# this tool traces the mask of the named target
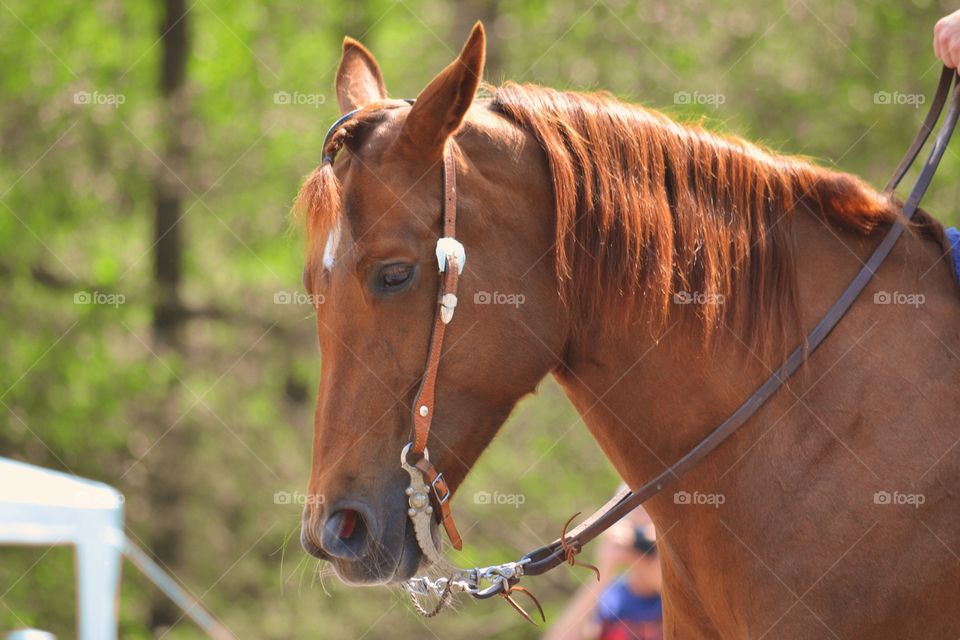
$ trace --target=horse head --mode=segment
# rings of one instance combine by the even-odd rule
[[[556,365],[568,331],[554,283],[550,250],[554,232],[547,215],[535,214],[552,200],[542,153],[507,120],[473,103],[484,65],[484,31],[478,23],[458,57],[429,83],[413,103],[388,99],[378,63],[362,45],[347,38],[335,83],[341,113],[355,112],[331,140],[337,159],[322,165],[306,183],[300,197],[311,240],[303,283],[322,303],[315,306],[323,369],[316,412],[310,499],[303,516],[302,543],[311,555],[331,561],[341,579],[354,583],[382,583],[407,579],[418,569],[423,556],[407,518],[407,476],[399,464],[400,452],[411,439],[412,403],[423,373],[438,299],[437,239],[441,236],[443,201],[442,167],[445,150],[452,156],[458,183],[457,239],[467,248],[456,317],[448,326],[437,377],[435,407],[428,451],[453,492],[514,407]]]

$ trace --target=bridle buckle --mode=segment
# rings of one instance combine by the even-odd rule
[[[451,495],[450,489],[442,473],[440,471],[430,484],[431,488],[438,503],[442,505],[448,501]],[[443,495],[441,497],[441,490],[443,491]]]

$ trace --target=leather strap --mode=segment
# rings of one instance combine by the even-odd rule
[[[424,473],[433,490],[431,494],[435,514],[445,530],[454,548],[458,550],[462,549],[462,540],[453,519],[450,507],[450,490],[442,476],[424,455],[435,412],[435,395],[446,325],[452,317],[456,304],[460,270],[462,266],[455,255],[447,255],[443,264],[437,306],[423,377],[412,406],[413,440],[412,453],[421,457],[414,465]],[[451,144],[446,144],[443,155],[443,238],[455,239],[457,210],[456,193],[456,165]]]
[[[446,325],[440,317],[444,294],[457,294],[459,277],[458,268],[455,266],[443,274],[437,303],[438,311],[433,326],[426,363],[421,383],[412,406],[414,434],[412,453],[423,454],[432,424],[435,408],[436,381],[438,373]]]
[[[951,84],[955,75],[954,70],[944,66],[941,72],[936,93],[929,109],[914,139],[884,189],[885,192],[893,192],[912,165],[940,116],[943,107],[949,95]]]
[[[803,345],[794,350],[780,368],[776,371],[728,418],[677,462],[635,491],[624,490],[615,495],[610,501],[561,539],[532,551],[521,559],[526,575],[540,575],[565,561],[565,548],[572,546],[581,548],[645,501],[671,485],[746,423],[820,345],[852,305],[887,257],[906,227],[900,222],[895,222],[858,274],[808,336],[805,349]],[[932,149],[902,210],[904,221],[909,221],[917,210],[939,164],[960,115],[960,83],[954,86],[949,108]],[[944,67],[936,96],[917,136],[888,185],[888,190],[896,186],[910,167],[937,120],[957,73]]]
[[[443,526],[454,548],[458,550],[462,550],[462,540],[452,516],[450,505],[451,491],[442,473],[438,472],[430,461],[425,457],[421,457],[414,466],[422,473],[431,489],[431,498],[435,508],[435,512],[439,515],[440,522]]]
[[[423,377],[412,407],[413,413],[414,436],[412,452],[423,455],[432,423],[435,409],[435,390],[446,324],[441,317],[444,297],[449,294],[456,296],[458,290],[460,266],[454,257],[451,264],[447,264],[441,276],[437,310],[434,321]],[[456,226],[456,170],[454,158],[448,144],[444,151],[443,160],[443,237],[455,238]]]

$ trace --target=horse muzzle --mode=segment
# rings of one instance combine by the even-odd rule
[[[341,580],[352,585],[378,585],[403,581],[415,574],[422,560],[422,554],[404,511],[399,509],[378,513],[370,505],[358,500],[342,500],[329,505],[321,512],[304,510],[301,531],[301,545],[309,555],[330,562]]]

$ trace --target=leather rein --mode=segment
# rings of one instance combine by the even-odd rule
[[[527,553],[517,561],[486,567],[454,570],[451,576],[434,580],[424,576],[413,577],[405,585],[419,611],[428,617],[437,614],[451,593],[464,592],[480,599],[503,594],[517,610],[530,619],[509,596],[514,591],[525,591],[517,585],[522,575],[540,575],[565,562],[573,564],[575,555],[587,544],[638,506],[671,485],[743,426],[824,341],[872,279],[913,217],[933,177],[960,116],[960,84],[954,71],[944,66],[933,101],[916,136],[883,192],[892,193],[914,162],[933,129],[949,96],[950,104],[934,144],[903,207],[901,221],[894,222],[863,267],[806,338],[745,402],[679,460],[636,490],[622,490],[592,515],[555,541]],[[436,249],[440,279],[438,302],[423,376],[412,407],[413,440],[401,451],[401,465],[412,478],[407,492],[410,518],[425,556],[436,563],[441,555],[431,534],[431,519],[443,525],[454,548],[461,549],[462,543],[450,510],[451,491],[442,474],[430,463],[427,445],[435,409],[435,393],[446,325],[452,320],[457,303],[458,284],[465,264],[465,247],[455,238],[457,209],[456,164],[449,142],[443,152],[443,228]],[[358,111],[351,111],[336,121],[325,136],[323,162],[333,162],[335,152],[327,153],[327,145],[336,130]],[[424,609],[416,598],[430,594],[439,600],[431,612]]]

